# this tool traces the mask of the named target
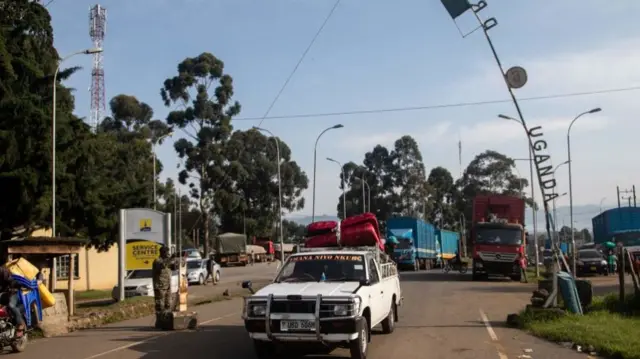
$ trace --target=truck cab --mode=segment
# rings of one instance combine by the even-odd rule
[[[326,353],[338,347],[349,348],[352,358],[366,359],[372,328],[381,324],[385,334],[393,332],[402,300],[398,273],[395,263],[377,247],[339,247],[335,248],[300,248],[301,252],[293,254],[288,258],[271,284],[245,298],[242,317],[249,335],[253,340],[257,358],[283,357],[295,350],[300,355]],[[243,287],[250,288],[250,282],[244,282]]]
[[[473,255],[472,271],[474,280],[486,278],[490,275],[499,275],[509,277],[515,281],[520,281],[521,275],[518,259],[519,254],[524,255],[526,233],[523,225],[524,217],[524,199],[508,196],[477,196],[474,200],[473,225],[472,229]]]

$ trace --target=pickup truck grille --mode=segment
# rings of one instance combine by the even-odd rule
[[[315,301],[274,301],[271,305],[271,313],[304,313],[311,314],[315,313],[315,309],[316,305]]]

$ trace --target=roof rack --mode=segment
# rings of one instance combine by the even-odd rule
[[[373,254],[376,260],[381,263],[387,263],[392,262],[391,258],[383,251],[379,247],[375,246],[356,246],[352,247],[346,246],[336,246],[332,247],[315,247],[309,248],[301,247],[298,253],[328,251],[365,251],[369,252]]]

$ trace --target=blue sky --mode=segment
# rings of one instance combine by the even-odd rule
[[[504,99],[509,97],[485,39],[479,31],[463,39],[439,1],[417,0],[343,0],[271,112],[271,116],[392,108]],[[120,93],[130,94],[152,106],[157,118],[164,119],[167,113],[158,93],[164,79],[175,75],[179,61],[208,51],[225,61],[225,70],[235,78],[236,98],[243,106],[241,118],[262,116],[335,2],[331,0],[106,0],[101,3],[107,10],[107,31],[104,46],[104,60],[107,100]],[[528,84],[515,92],[519,98],[640,86],[640,24],[637,20],[640,2],[628,0],[604,2],[600,0],[527,1],[491,0],[481,16],[497,18],[499,25],[490,31],[505,67],[519,65],[528,70]],[[319,141],[316,213],[334,214],[339,193],[338,167],[324,158],[361,162],[364,154],[378,143],[390,146],[400,135],[411,134],[419,142],[427,168],[443,166],[459,174],[457,140],[462,139],[464,167],[478,153],[490,148],[520,159],[528,156],[524,134],[516,123],[498,119],[496,114],[516,115],[512,103],[481,106],[329,117],[268,119],[262,124],[291,146],[294,158],[312,178],[314,138],[325,128],[341,122],[345,128],[329,132]],[[520,103],[529,125],[542,125],[552,158],[556,164],[566,160],[566,131],[569,121],[579,113],[595,107],[603,107],[602,113],[581,118],[572,130],[573,186],[576,205],[615,203],[615,186],[630,187],[640,176],[640,169],[634,149],[640,131],[638,91],[633,91]],[[63,55],[92,46],[88,31],[88,10],[95,3],[82,0],[56,0],[48,7],[52,14],[56,48]],[[89,117],[90,57],[77,56],[64,64],[84,66],[67,84],[76,89],[76,114]],[[161,177],[175,177],[177,160],[171,138],[158,148],[158,156],[166,167]],[[569,190],[566,167],[557,174],[559,193]],[[235,121],[235,129],[247,129],[258,121]],[[529,178],[528,163],[518,161],[518,172]],[[468,15],[459,20],[463,30],[471,29],[472,23]],[[311,213],[311,190],[305,193],[308,202],[301,214]],[[558,206],[569,204],[566,196],[558,200]]]

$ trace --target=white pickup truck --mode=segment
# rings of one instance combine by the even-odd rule
[[[366,359],[372,329],[381,323],[383,334],[393,332],[398,316],[398,307],[403,303],[397,267],[386,254],[373,247],[319,248],[300,249],[304,252],[292,254],[280,270],[273,283],[254,293],[250,281],[244,282],[242,287],[250,289],[253,295],[245,298],[242,315],[246,329],[253,340],[257,358],[268,358],[281,357],[294,352],[299,355],[327,353],[338,347],[350,348],[351,358]]]

